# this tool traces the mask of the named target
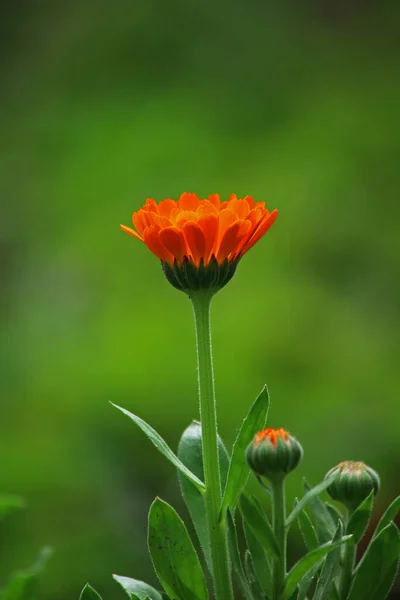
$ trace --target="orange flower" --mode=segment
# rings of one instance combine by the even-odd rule
[[[171,266],[181,266],[188,262],[199,268],[201,263],[205,268],[214,260],[220,267],[225,261],[237,263],[244,254],[263,236],[273,223],[277,215],[277,210],[270,212],[266,209],[264,202],[255,202],[249,195],[239,200],[235,195],[231,195],[228,201],[221,202],[218,194],[214,194],[205,199],[200,200],[196,194],[183,193],[178,201],[167,199],[157,203],[152,199],[148,199],[143,207],[133,214],[132,218],[135,229],[121,225],[124,231],[140,240],[164,263]]]
[[[255,443],[258,444],[267,438],[275,447],[279,438],[285,441],[288,439],[288,434],[286,430],[282,428],[276,429],[271,428],[267,428],[255,434]]]

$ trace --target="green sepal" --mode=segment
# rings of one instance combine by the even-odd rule
[[[102,600],[102,598],[95,589],[90,586],[88,582],[83,589],[81,593],[80,598],[79,600]]]
[[[390,504],[381,518],[378,524],[374,533],[373,537],[375,537],[392,521],[394,521],[400,509],[400,495]]]
[[[161,266],[164,274],[168,281],[177,289],[190,295],[190,292],[200,290],[209,290],[214,293],[225,286],[234,275],[238,264],[238,260],[231,260],[225,259],[220,265],[215,257],[214,254],[206,267],[202,260],[198,267],[189,259],[185,255],[182,264],[175,260],[172,266],[161,260]]]
[[[198,491],[197,487],[178,471],[182,494],[191,516],[196,532],[210,572],[212,572],[207,522],[203,495]],[[202,481],[204,477],[202,451],[202,434],[201,425],[198,421],[194,421],[186,429],[183,433],[178,446],[178,457],[187,468]],[[229,457],[222,440],[218,437],[219,463],[222,489],[225,486],[229,464]]]
[[[258,582],[255,572],[252,558],[251,553],[246,549],[244,560],[245,564],[245,571],[250,585],[254,600],[265,600],[265,595]]]
[[[207,600],[208,596],[203,574],[198,557],[183,522],[174,509],[160,498],[156,498],[150,508],[148,523],[148,544],[153,565],[159,580],[168,595],[175,600]]]
[[[52,552],[51,548],[44,548],[41,552],[37,560],[32,567],[16,572],[11,578],[7,585],[1,591],[1,600],[35,600],[37,596],[37,592],[39,584],[39,576]]]
[[[317,584],[313,598],[313,600],[329,600],[331,596],[334,585],[335,578],[340,570],[341,550],[339,546],[337,549],[330,552],[326,558],[320,575]],[[335,542],[342,539],[343,531],[343,526],[341,522],[339,522],[333,541]],[[352,541],[348,543],[354,543]]]
[[[300,499],[290,515],[286,518],[286,526],[288,529],[296,519],[299,513],[304,509],[306,505],[310,503],[330,485],[333,479],[329,479],[322,482],[313,488],[308,490],[304,496]],[[334,534],[334,529],[332,534]]]
[[[125,409],[113,403],[110,403],[116,408],[126,415],[143,431],[158,450],[186,477],[202,492],[205,488],[204,483],[189,470],[172,451],[162,437],[148,424],[144,420]]]
[[[20,497],[16,495],[8,494],[0,494],[0,519],[17,510],[24,508],[26,504],[24,500]]]
[[[297,518],[298,526],[304,542],[306,546],[309,551],[313,550],[319,546],[317,535],[314,527],[308,515],[304,509],[298,513]],[[298,503],[296,498],[295,508]]]
[[[353,581],[348,598],[348,600],[384,600],[388,595],[392,587],[396,576],[400,554],[400,538],[399,531],[395,524],[392,522],[383,529],[371,542],[368,547],[355,571]]]
[[[335,542],[333,541],[329,542],[310,552],[302,558],[293,566],[286,579],[284,591],[284,596],[285,600],[289,600],[291,596],[294,592],[297,586],[304,576],[323,558],[328,554],[343,544],[351,540],[351,536],[346,536]]]
[[[224,518],[225,512],[228,507],[234,511],[240,495],[246,485],[250,473],[250,469],[245,460],[245,450],[250,443],[257,432],[265,427],[268,414],[270,401],[267,387],[265,385],[252,405],[248,414],[242,424],[234,443],[229,467],[228,476],[220,511],[220,519]]]
[[[373,507],[374,495],[373,490],[370,494],[359,506],[352,514],[349,520],[347,528],[347,533],[353,535],[355,544],[358,544],[367,529]]]
[[[162,600],[162,595],[156,590],[153,587],[142,581],[127,577],[123,576],[119,576],[114,574],[113,577],[116,582],[121,586],[130,598],[136,600],[135,596],[140,600],[147,600],[148,597],[151,600]]]
[[[240,508],[243,518],[267,553],[267,554],[276,557],[280,557],[280,551],[271,526],[265,514],[260,511],[256,503],[243,494],[240,496]]]
[[[331,541],[335,534],[336,528],[336,524],[329,510],[317,495],[312,494],[309,498],[307,502],[314,518],[316,532],[320,543],[325,543]],[[315,490],[318,486],[312,490],[304,478],[303,483],[306,495],[311,491]],[[301,501],[299,503],[300,506]]]
[[[251,555],[254,572],[259,585],[268,597],[272,597],[272,576],[271,561],[268,559],[264,549],[253,532],[245,521],[243,521],[243,526],[247,547]]]
[[[236,529],[233,517],[229,509],[228,508],[226,517],[227,519],[227,529],[228,547],[233,569],[237,584],[242,594],[243,600],[253,600],[252,594],[243,569],[238,545]]]

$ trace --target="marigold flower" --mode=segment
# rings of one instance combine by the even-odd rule
[[[371,492],[378,493],[380,486],[380,479],[378,473],[361,461],[344,461],[326,473],[325,479],[334,477],[332,484],[328,487],[327,491],[332,499],[340,502],[346,506],[351,510],[355,509],[368,497]]]
[[[152,199],[147,199],[145,205],[132,215],[132,219],[135,229],[121,225],[124,231],[142,241],[161,261],[164,272],[171,283],[177,288],[185,291],[204,288],[220,288],[227,283],[234,273],[239,260],[254,246],[272,225],[277,215],[277,210],[270,212],[266,209],[264,202],[255,202],[249,195],[241,199],[232,194],[227,201],[221,202],[218,194],[212,194],[206,199],[201,199],[194,193],[183,193],[177,201],[167,199],[157,203]]]
[[[254,471],[257,476],[263,476],[271,479],[282,478],[297,467],[303,455],[303,451],[301,446],[297,439],[284,429],[278,429],[266,428],[256,434],[246,450],[246,458],[250,468]]]

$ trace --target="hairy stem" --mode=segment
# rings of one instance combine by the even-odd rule
[[[273,530],[280,552],[280,556],[273,561],[273,595],[272,600],[281,600],[284,588],[286,576],[286,537],[285,522],[286,518],[285,493],[285,486],[284,477],[271,482],[272,484]]]

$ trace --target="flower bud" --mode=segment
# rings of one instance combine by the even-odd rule
[[[249,445],[246,451],[246,459],[251,469],[259,476],[263,476],[271,480],[281,479],[298,466],[303,454],[303,449],[299,442],[284,429],[277,429],[267,428],[256,434],[253,440]]]
[[[353,510],[357,508],[363,500],[367,498],[372,491],[376,494],[379,490],[380,486],[380,479],[378,474],[371,468],[366,465],[362,462],[350,461],[344,461],[332,469],[326,474],[325,479],[334,477],[332,484],[328,487],[327,491],[331,498],[340,502],[345,505],[348,509]]]

